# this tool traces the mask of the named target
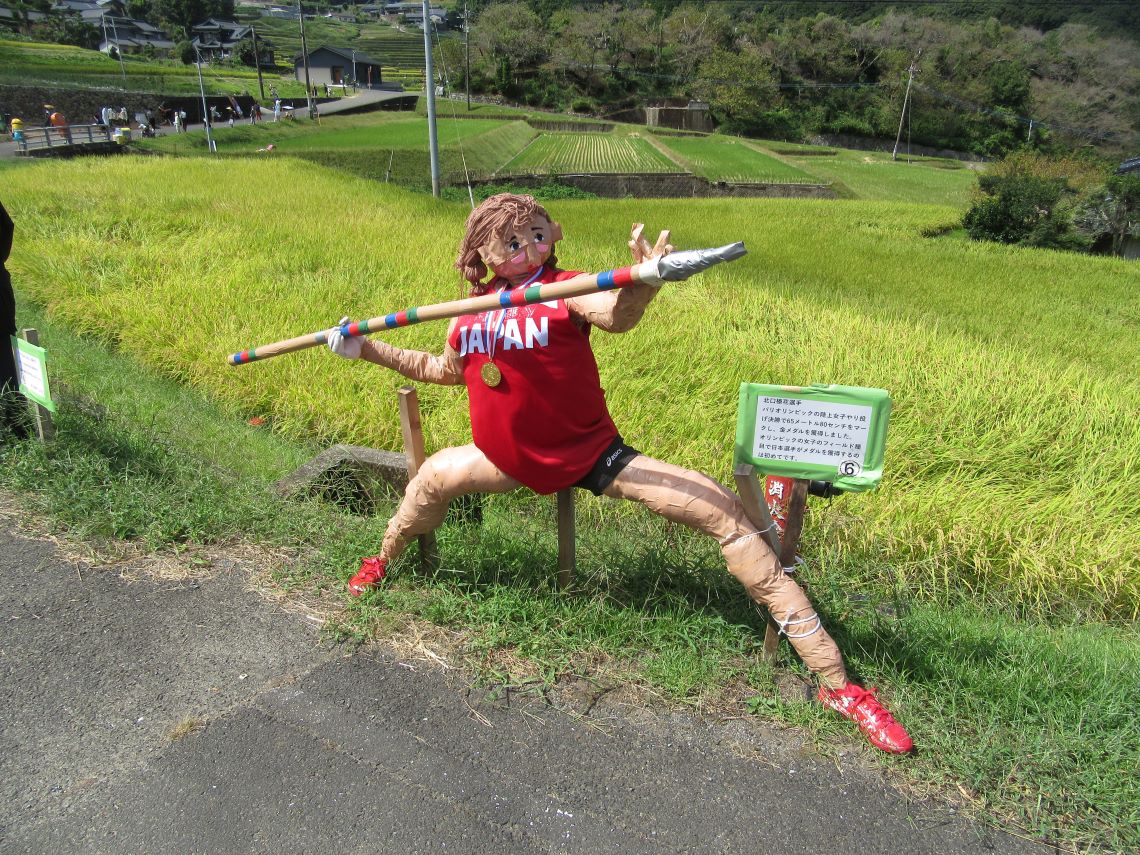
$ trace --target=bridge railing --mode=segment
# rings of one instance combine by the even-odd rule
[[[71,126],[23,128],[22,139],[15,140],[20,153],[35,150],[86,143],[111,142],[115,129],[100,125],[69,125]]]

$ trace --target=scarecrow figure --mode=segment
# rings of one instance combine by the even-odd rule
[[[502,493],[523,485],[543,494],[574,486],[602,495],[640,502],[652,511],[716,538],[730,572],[742,583],[750,597],[767,608],[802,659],[820,679],[819,701],[857,723],[872,744],[887,752],[906,753],[913,747],[908,735],[870,691],[849,681],[838,649],[801,588],[787,575],[736,495],[708,476],[651,458],[625,442],[609,414],[590,342],[591,329],[621,334],[639,323],[657,287],[640,282],[628,287],[532,305],[507,307],[452,319],[442,355],[402,349],[384,342],[331,331],[327,345],[340,356],[375,363],[416,381],[468,387],[473,444],[441,450],[427,459],[407,488],[403,502],[389,523],[379,555],[364,559],[348,588],[355,597],[378,583],[412,538],[439,527],[452,498],[471,492]],[[503,193],[487,199],[469,215],[456,264],[474,296],[574,278],[577,273],[560,269],[555,253],[562,229],[532,197]],[[636,224],[629,245],[635,264],[670,253],[667,231],[651,247]]]

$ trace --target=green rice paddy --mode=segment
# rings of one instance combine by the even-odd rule
[[[672,201],[564,201],[551,208],[568,236],[558,255],[568,269],[601,270],[624,264],[630,222],[671,229],[678,247],[713,246],[744,239],[750,255],[682,285],[664,287],[639,328],[624,336],[595,336],[607,398],[624,435],[645,452],[730,479],[737,388],[741,382],[861,384],[890,390],[894,403],[884,481],[878,490],[814,508],[807,537],[845,551],[846,585],[936,599],[955,592],[997,598],[1016,610],[1134,619],[1140,599],[1136,543],[1140,542],[1140,491],[1135,489],[1140,452],[1137,320],[1140,268],[1120,260],[928,238],[959,222],[955,208],[902,203],[729,199]],[[451,266],[467,209],[287,159],[117,159],[28,165],[5,173],[5,202],[21,228],[11,266],[29,297],[48,306],[52,316],[218,398],[236,413],[261,416],[285,435],[398,449],[400,434],[393,394],[402,377],[311,351],[234,369],[224,362],[230,352],[327,327],[341,316],[367,317],[457,296],[458,280]],[[429,451],[469,438],[462,392],[428,385],[420,391]],[[439,352],[445,328],[428,324],[389,334],[401,346]]]
[[[374,123],[353,127],[346,127],[329,123],[330,127],[319,132],[300,135],[282,141],[279,145],[282,150],[303,149],[362,149],[371,148],[428,150],[427,120],[416,118],[404,118],[380,123]],[[503,121],[474,119],[460,122],[439,123],[439,144],[445,146],[460,143],[503,126]]]
[[[682,171],[677,165],[646,141],[634,135],[620,135],[596,133],[568,134],[550,133],[541,135],[498,170],[503,175],[518,173],[541,174],[554,174],[572,172],[601,173],[645,173]]]
[[[660,140],[661,144],[678,155],[688,164],[693,172],[712,181],[724,181],[738,183],[761,182],[786,183],[818,183],[817,178],[802,170],[761,152],[742,139],[712,136],[714,137],[670,137]]]
[[[784,159],[789,163],[832,185],[842,195],[850,198],[944,204],[965,210],[976,183],[976,173],[966,168],[945,168],[945,162],[927,159],[915,159],[910,162],[903,156],[894,161],[890,153],[864,151],[838,150],[831,154],[806,153],[801,156],[790,155],[793,150],[781,144]]]

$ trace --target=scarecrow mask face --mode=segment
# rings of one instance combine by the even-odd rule
[[[559,224],[550,222],[546,217],[536,213],[522,223],[510,227],[501,235],[479,249],[480,255],[496,274],[510,280],[520,277],[525,277],[534,272],[551,257],[555,242],[563,238]]]

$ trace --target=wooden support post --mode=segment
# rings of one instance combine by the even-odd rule
[[[737,467],[734,472],[737,488],[747,515],[752,523],[758,528],[775,555],[780,556],[781,546],[778,528],[771,516],[767,501],[763,494],[763,485],[755,473],[753,465],[744,464]],[[769,613],[763,647],[763,658],[771,664],[775,663],[779,645],[779,629]]]
[[[398,390],[399,409],[409,480],[416,476],[425,459],[424,443],[417,392],[414,387],[406,386]],[[428,532],[418,537],[422,570],[433,571],[438,567],[438,554],[434,532]]]
[[[563,591],[570,585],[575,569],[575,529],[574,488],[570,487],[557,492],[558,559],[558,588]]]
[[[55,437],[54,424],[50,410],[37,402],[30,401],[37,435],[41,442],[45,442]],[[24,328],[21,336],[30,344],[39,346],[38,331],[34,328]]]
[[[783,567],[794,567],[796,551],[802,531],[808,493],[808,480],[795,479],[782,540],[777,533],[777,528],[771,516],[763,490],[762,484],[751,465],[746,464],[737,467],[734,474],[739,494],[750,521],[759,528]],[[779,627],[769,614],[762,655],[770,664],[775,662],[779,644]]]
[[[796,552],[802,531],[807,502],[809,481],[805,479],[796,479],[793,483],[792,495],[789,504],[788,513],[784,531],[781,541],[782,548],[779,554],[782,567],[794,567]]]

